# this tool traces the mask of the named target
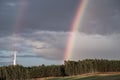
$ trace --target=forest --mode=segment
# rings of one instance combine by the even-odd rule
[[[0,80],[29,80],[34,78],[51,77],[62,77],[67,76],[78,75],[87,73],[104,72],[120,72],[120,60],[114,60],[98,59],[84,59],[86,60],[72,61],[64,61],[64,64],[62,65],[45,65],[43,64],[39,66],[23,67],[25,66],[20,65],[12,66],[14,65],[5,66],[1,66],[0,69]]]

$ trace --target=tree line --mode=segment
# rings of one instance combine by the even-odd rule
[[[64,64],[62,65],[51,65],[47,66],[43,65],[38,66],[26,67],[20,65],[12,66],[14,65],[4,66],[0,67],[0,80],[29,80],[33,78],[51,77],[53,77],[68,76],[82,74],[86,73],[103,72],[120,72],[120,60],[114,60],[98,59],[84,59],[86,60],[72,61],[64,61]]]

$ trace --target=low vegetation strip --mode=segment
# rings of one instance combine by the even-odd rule
[[[66,77],[62,77],[56,78],[58,77],[54,78],[46,79],[47,80],[120,80],[120,73],[113,73],[115,74],[110,73],[104,74],[106,73],[100,74],[101,73],[97,74],[93,74],[85,75],[87,74],[83,75],[76,76]],[[39,80],[41,80],[40,78]]]

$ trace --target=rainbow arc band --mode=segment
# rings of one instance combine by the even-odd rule
[[[85,10],[88,2],[88,0],[80,0],[80,4],[78,6],[77,10],[75,14],[75,16],[73,20],[73,24],[72,22],[70,32],[68,38],[68,40],[66,46],[66,48],[64,54],[64,60],[70,60],[72,58],[74,45],[75,44],[76,36],[78,32],[78,28],[82,25],[81,24]]]

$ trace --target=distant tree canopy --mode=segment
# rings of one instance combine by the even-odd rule
[[[12,65],[8,66],[4,66],[0,67],[0,80],[25,80],[29,79],[28,80],[32,78],[37,78],[48,77],[52,77],[67,76],[82,74],[87,73],[102,72],[120,72],[120,60],[113,60],[97,59],[84,59],[86,60],[72,61],[66,61],[65,60],[64,65],[51,65],[47,66],[43,65],[39,66],[28,67],[24,67],[19,65],[14,66]]]

